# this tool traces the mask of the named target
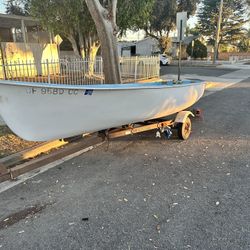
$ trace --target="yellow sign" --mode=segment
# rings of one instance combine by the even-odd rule
[[[63,40],[60,35],[56,35],[54,38],[54,42],[59,46],[63,41]]]

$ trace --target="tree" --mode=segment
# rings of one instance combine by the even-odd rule
[[[187,25],[186,32],[186,36],[192,35],[195,36],[199,36],[200,35],[200,31],[198,26],[196,25],[195,27],[191,28],[188,26]]]
[[[101,43],[102,49],[102,53],[104,65],[104,71],[105,79],[106,83],[121,83],[121,78],[119,65],[119,61],[117,47],[117,41],[116,37],[118,30],[116,22],[117,6],[117,0],[108,1],[101,4],[99,0],[85,0],[89,10],[95,23],[99,38]]]
[[[28,7],[27,3],[26,3],[21,0],[7,0],[6,5],[6,12],[7,14],[18,15],[26,16],[29,15],[28,11]]]
[[[241,38],[238,44],[238,48],[240,52],[246,52],[250,51],[250,29],[249,29],[245,36]]]
[[[224,0],[223,12],[222,16],[221,31],[220,37],[219,44],[235,44],[245,33],[244,24],[248,21],[245,18],[246,9],[247,5],[245,0]],[[199,11],[198,16],[199,29],[201,33],[209,39],[210,44],[215,44],[216,30],[218,19],[220,0],[202,0],[202,5]]]
[[[107,0],[85,0],[85,1],[94,21],[101,44],[102,48],[102,54],[104,66],[105,83],[121,83],[121,76],[120,71],[118,54],[117,47],[117,36],[119,33],[119,31],[123,31],[129,28],[139,27],[139,23],[144,23],[149,15],[149,8],[150,4],[152,4],[154,0],[129,0],[125,1],[111,0],[105,1]],[[119,30],[117,23],[121,25]]]
[[[194,41],[194,46],[192,46],[192,42],[189,44],[186,50],[187,54],[192,57],[196,59],[198,58],[202,58],[202,59],[207,57],[207,48],[201,41],[197,40]]]
[[[80,57],[81,54],[86,54],[83,52],[89,50],[85,47],[87,46],[91,47],[93,45],[86,42],[84,43],[82,33],[95,34],[94,24],[93,23],[91,17],[85,4],[78,0],[42,0],[44,1],[36,0],[28,0],[29,2],[30,11],[31,15],[38,19],[41,23],[43,27],[54,33],[58,33],[67,38],[70,42],[72,46],[74,52],[77,57]]]
[[[144,1],[136,0],[120,0],[118,1],[117,10],[117,24],[119,28],[119,35],[122,35],[129,29],[136,31],[144,27],[144,24],[148,22],[150,20],[155,0],[142,0]]]
[[[145,23],[143,27],[147,35],[153,37],[159,41],[160,45],[164,48],[165,41],[168,40],[170,32],[175,28],[176,22],[176,16],[177,12],[183,11],[187,11],[188,15],[189,16],[195,13],[198,4],[201,0],[155,0],[151,17],[149,22]]]
[[[25,1],[29,1],[30,9],[31,14],[40,20],[44,27],[67,38],[71,43],[76,56],[85,56],[91,59],[90,61],[94,61],[95,56],[102,42],[102,54],[104,61],[108,53],[114,53],[113,56],[117,57],[112,48],[117,46],[114,46],[117,34],[123,33],[129,28],[136,28],[140,22],[149,16],[149,5],[155,0],[148,0],[142,1],[138,0],[116,1],[111,1],[103,0],[99,1],[61,0],[22,0]],[[109,22],[105,25],[101,27],[105,29],[100,32],[100,22],[96,26],[96,18],[98,12],[94,11],[90,14],[89,7],[96,7],[96,4],[103,9],[98,17]],[[107,82],[112,81],[108,78],[112,77],[109,69],[109,64],[115,65],[111,56],[104,65],[105,78]],[[101,38],[105,32],[111,32],[115,38],[110,40],[102,40]],[[113,79],[114,82],[120,82],[120,77]],[[117,22],[120,27],[116,26],[116,12],[117,14]],[[105,28],[109,25],[109,29]],[[113,44],[109,42],[113,40]],[[115,59],[116,63],[119,59]],[[117,75],[117,67],[115,71]],[[93,14],[95,19],[93,20]]]

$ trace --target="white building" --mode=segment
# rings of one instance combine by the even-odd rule
[[[156,39],[149,37],[139,41],[131,42],[119,42],[118,47],[118,52],[120,56],[150,56],[155,53],[160,52],[160,48],[159,47],[158,42]]]
[[[150,56],[156,53],[160,52],[159,42],[155,39],[151,37],[147,37],[144,39],[139,41],[129,42],[119,42],[118,47],[119,56]],[[169,52],[173,57],[177,56],[178,52],[179,44],[178,46],[178,41],[177,37],[172,37],[171,40],[172,40],[172,44],[171,48]],[[182,45],[184,54],[186,53],[186,47],[194,40],[200,38],[200,36],[189,36],[184,38]]]

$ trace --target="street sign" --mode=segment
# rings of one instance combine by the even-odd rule
[[[63,40],[60,35],[56,35],[54,38],[54,43],[55,43],[59,46],[63,41]]]
[[[176,20],[177,34],[177,38],[178,42],[183,41],[184,38],[187,25],[187,12],[178,12],[177,15]]]
[[[182,80],[181,79],[181,66],[182,48],[182,44],[185,34],[187,23],[187,12],[178,12],[177,15],[176,19],[177,35],[177,40],[179,44],[179,52],[178,69],[178,81]]]

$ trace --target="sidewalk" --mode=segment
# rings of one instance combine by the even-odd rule
[[[246,62],[238,62],[240,63],[230,64],[223,64],[216,67],[218,68],[222,68],[226,69],[225,68],[237,69],[241,70],[239,69],[246,69],[250,70],[250,65],[246,64]]]
[[[207,93],[204,95],[206,96],[218,91],[222,90],[247,79],[250,78],[250,65],[245,65],[244,69],[240,68],[240,69],[223,75],[214,77],[215,76],[203,76],[195,74],[184,74],[180,77],[183,79],[187,79],[202,80],[207,82],[207,90],[206,88]],[[172,80],[177,78],[177,74],[168,74],[163,76],[162,77],[162,78],[168,80]],[[222,65],[221,68],[226,67],[226,65]]]

